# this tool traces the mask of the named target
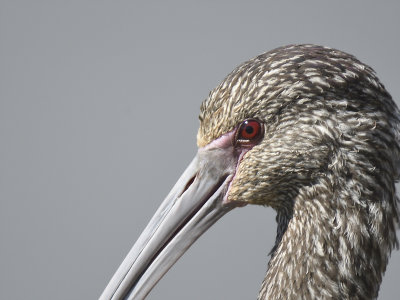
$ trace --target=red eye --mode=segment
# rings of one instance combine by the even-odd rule
[[[237,136],[237,141],[240,142],[244,143],[256,140],[261,137],[262,130],[261,125],[258,121],[254,120],[247,120],[243,122],[239,128]]]

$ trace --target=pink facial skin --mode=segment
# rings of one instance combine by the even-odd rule
[[[235,177],[240,163],[244,155],[257,144],[249,144],[243,145],[236,143],[237,129],[235,129],[221,136],[199,150],[205,151],[213,149],[220,149],[224,151],[226,156],[227,160],[235,162],[234,171],[228,176],[229,182],[228,187],[224,195],[222,202],[223,205],[232,205],[241,207],[246,205],[249,203],[237,201],[234,203],[228,199],[229,192],[233,181]]]

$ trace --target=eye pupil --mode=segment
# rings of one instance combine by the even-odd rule
[[[246,133],[251,134],[253,133],[254,129],[252,126],[246,126],[245,129]]]

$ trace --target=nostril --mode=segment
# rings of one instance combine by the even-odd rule
[[[195,179],[197,175],[197,174],[195,175],[189,180],[185,186],[185,187],[182,192],[179,196],[179,197],[184,193],[185,193],[186,190],[191,186]]]

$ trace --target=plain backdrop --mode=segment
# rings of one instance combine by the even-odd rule
[[[282,45],[296,43],[314,43],[334,47],[351,53],[374,68],[392,96],[399,104],[400,2],[395,1],[211,1],[10,1],[0,0],[0,299],[96,299],[100,294],[162,200],[196,152],[196,135],[200,102],[238,64],[261,53]],[[256,299],[266,269],[269,253],[275,238],[275,214],[271,208],[247,207],[232,211],[201,237],[153,290],[147,299]],[[380,299],[394,299],[399,295],[400,255],[396,250],[392,255],[381,289]]]

